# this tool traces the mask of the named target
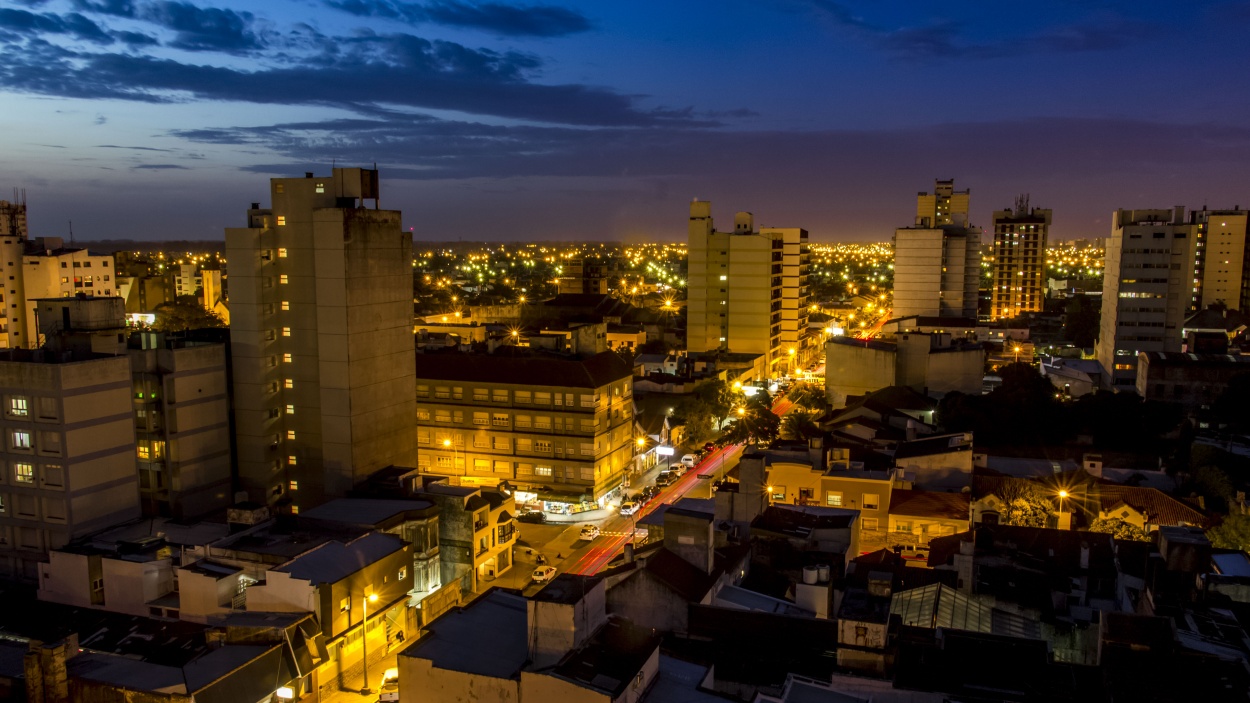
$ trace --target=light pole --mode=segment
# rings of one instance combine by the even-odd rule
[[[375,592],[366,595],[362,602],[363,619],[362,626],[362,650],[363,672],[363,686],[360,692],[363,695],[371,695],[373,692],[369,685],[369,673],[367,643],[368,629],[368,604],[371,602],[377,602],[378,598]]]
[[[1018,363],[1019,361],[1019,355],[1021,351],[1021,345],[1015,345],[1014,348],[1015,358],[1015,362]]]
[[[443,448],[452,448],[453,452],[453,476],[455,468],[454,463],[458,455],[458,450],[454,448],[452,438],[443,438],[442,442]],[[467,476],[467,466],[465,466],[462,476]]]

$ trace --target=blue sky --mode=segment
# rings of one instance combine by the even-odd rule
[[[419,240],[672,239],[684,237],[686,205],[693,196],[714,201],[714,215],[725,222],[735,210],[752,210],[763,225],[807,227],[818,240],[882,240],[913,217],[914,195],[941,176],[973,190],[973,220],[982,223],[1021,192],[1054,211],[1057,237],[1105,236],[1115,207],[1250,206],[1250,44],[1244,41],[1250,2],[907,2],[900,0],[744,0],[485,2],[466,0],[313,0],[207,4],[198,0],[0,0],[0,194],[26,188],[33,234],[64,235],[70,219],[79,238],[221,238],[222,227],[238,225],[249,202],[265,199],[267,177],[376,162],[383,172],[383,207],[402,209]]]

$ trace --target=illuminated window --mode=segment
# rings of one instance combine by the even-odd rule
[[[727,275],[721,275],[718,280],[725,281],[727,280]]]
[[[277,225],[280,226],[285,226],[286,224],[286,217],[284,216],[277,216]]]
[[[291,379],[284,379],[284,387],[287,389],[292,389],[294,386],[294,381]]]
[[[10,399],[8,410],[10,415],[18,417],[27,417],[29,414],[28,399],[24,397],[14,397]]]
[[[296,434],[294,430],[288,430],[287,433],[287,439],[290,440],[295,440],[296,438]]]
[[[283,353],[283,363],[290,363],[293,361],[293,357],[292,353]]]
[[[289,455],[287,461],[289,466],[293,466],[297,465],[297,457],[294,455]]]
[[[34,468],[33,464],[27,463],[14,463],[14,470],[15,480],[19,483],[34,483]]]
[[[553,471],[552,467],[543,466],[539,466],[535,468],[536,475],[547,476],[552,476]]]
[[[281,301],[280,305],[281,311],[290,311],[290,303],[287,301]]]
[[[290,337],[291,335],[291,328],[289,327],[283,327],[282,330],[282,336],[286,337]]]
[[[863,509],[870,510],[877,510],[880,506],[880,498],[879,494],[864,493],[862,496]]]
[[[315,192],[322,195],[325,191],[325,187],[324,183],[316,183],[315,188]]]
[[[31,449],[31,434],[26,431],[18,430],[12,432],[10,436],[10,449],[23,449],[27,450]]]
[[[839,491],[826,491],[826,505],[829,507],[842,507],[843,501],[843,494]]]
[[[278,258],[287,258],[288,252],[286,248],[279,247],[277,251],[278,251]]]
[[[289,483],[289,489],[293,491],[299,488],[297,480],[290,480]]]
[[[291,415],[295,414],[295,406],[292,404],[288,404],[286,407],[286,414]]]
[[[297,504],[294,504],[290,505],[290,510],[291,514],[298,514],[299,512],[299,507]]]
[[[279,274],[279,284],[289,284],[289,276],[286,274]]]

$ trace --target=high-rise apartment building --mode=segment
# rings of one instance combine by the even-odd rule
[[[808,232],[800,228],[755,228],[753,214],[746,212],[736,213],[734,230],[730,232],[715,231],[709,202],[694,201],[691,205],[688,229],[688,251],[687,350],[692,353],[720,350],[765,355],[769,376],[784,375],[804,353],[803,336],[808,324],[807,293],[808,253]]]
[[[991,320],[1016,318],[1023,313],[1043,311],[1046,287],[1046,248],[1052,213],[1049,209],[1029,208],[1027,195],[1016,200],[1015,208],[995,211],[993,217]]]
[[[0,479],[0,577],[34,581],[48,550],[65,546],[70,540],[140,516],[129,362],[125,355],[112,356],[81,349],[31,350],[16,348],[0,353],[0,426],[3,475]]]
[[[1196,213],[1197,220],[1204,233],[1203,244],[1199,247],[1198,256],[1202,270],[1201,285],[1201,308],[1215,304],[1223,304],[1226,308],[1246,311],[1250,306],[1250,249],[1247,245],[1248,223],[1250,212],[1237,208],[1230,210],[1203,210]]]
[[[65,247],[62,238],[40,238],[27,241],[23,264],[21,297],[26,308],[24,345],[33,348],[43,344],[37,333],[42,326],[37,319],[37,304],[39,300],[80,296],[93,297],[112,297],[117,295],[117,282],[113,256],[94,254],[83,248]]]
[[[1114,213],[1112,235],[1107,244],[1103,276],[1102,314],[1095,354],[1104,370],[1104,384],[1116,389],[1135,388],[1138,352],[1179,352],[1181,347],[1183,321],[1197,309],[1202,297],[1202,263],[1199,252],[1205,248],[1200,213],[1194,212],[1186,221],[1184,206],[1171,209],[1119,210]]]
[[[969,221],[970,190],[954,191],[954,179],[950,180],[936,180],[934,193],[918,192],[916,221],[918,226],[923,222],[931,227],[952,226],[967,226]]]
[[[331,176],[271,179],[271,208],[254,203],[248,214],[246,227],[225,230],[231,287],[231,344],[239,481],[253,499],[290,502],[293,512],[345,493],[355,482],[388,465],[414,465],[416,457],[415,408],[411,234],[402,229],[400,212],[378,210],[378,171],[358,168],[334,168]],[[365,209],[365,200],[373,200],[374,209]]]
[[[530,355],[510,356],[500,353],[493,355],[446,353],[421,355],[416,385],[419,468],[425,474],[459,477],[462,484],[494,486],[505,480],[515,488],[518,503],[542,503],[544,509],[565,511],[587,502],[604,506],[608,495],[620,487],[636,451],[631,369],[615,352],[602,352],[584,359],[534,352]]]
[[[895,319],[914,316],[931,316],[976,319],[980,273],[981,230],[968,224],[969,191],[953,191],[953,181],[938,180],[933,194],[922,192],[918,194],[917,216],[914,227],[898,228],[894,236],[894,304],[891,316]]]
[[[0,347],[23,347],[26,339],[26,307],[23,297],[23,258],[28,237],[26,202],[15,195],[14,202],[0,200],[0,289]]]

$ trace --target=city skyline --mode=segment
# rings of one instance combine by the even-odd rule
[[[1115,208],[1238,206],[1247,170],[1245,78],[1231,70],[1250,58],[1232,33],[1250,13],[1245,3],[1105,3],[1034,8],[936,8],[903,1],[866,8],[822,0],[611,6],[575,1],[518,5],[450,0],[414,4],[381,0],[204,4],[171,0],[16,0],[0,4],[0,37],[11,60],[0,72],[7,112],[0,143],[8,168],[3,188],[26,188],[33,236],[66,236],[71,219],[79,239],[215,239],[266,177],[376,163],[386,181],[382,206],[404,211],[418,241],[681,240],[683,215],[692,197],[750,210],[763,226],[803,226],[815,241],[881,241],[911,220],[910,198],[936,178],[951,178],[973,191],[971,222],[982,225],[1024,191],[1055,210],[1054,240],[1108,236]]]

